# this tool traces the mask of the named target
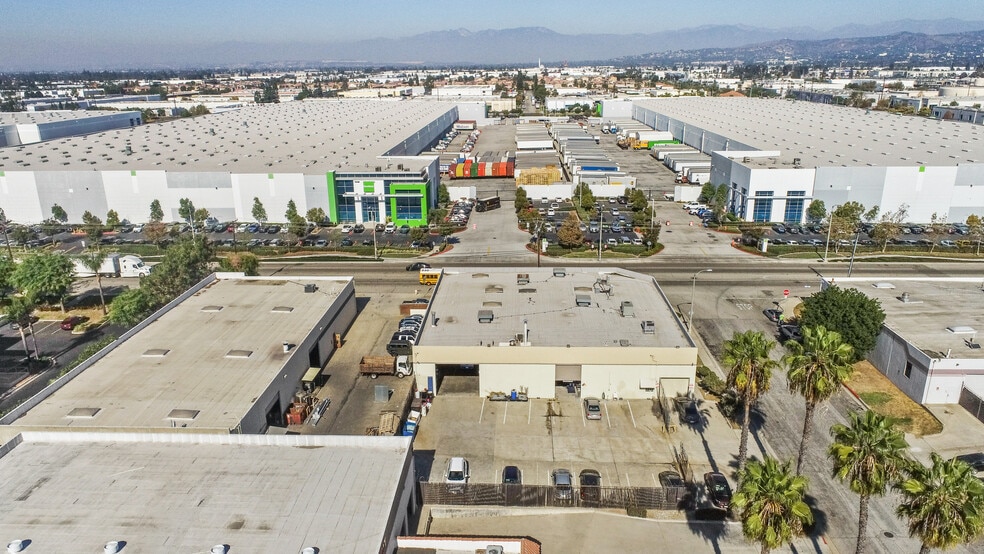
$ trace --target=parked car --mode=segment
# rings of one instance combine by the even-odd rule
[[[340,231],[345,234],[351,233],[353,230],[353,226],[349,224],[345,224],[341,226]]]
[[[569,500],[572,498],[573,486],[573,480],[571,472],[566,469],[554,469],[551,475],[551,479],[555,490],[555,498],[561,500]]]
[[[415,262],[406,266],[406,271],[418,271],[422,269],[429,269],[432,267],[428,264],[423,262]]]
[[[680,474],[674,471],[664,471],[657,476],[661,487],[665,488],[670,487],[686,487],[686,484]]]
[[[585,398],[584,400],[585,418],[591,420],[599,420],[602,418],[600,401],[596,398]]]
[[[502,484],[522,484],[522,475],[520,469],[516,466],[505,466],[502,475]]]
[[[357,233],[363,233],[365,230],[365,226],[362,224],[357,224],[352,227],[352,232]]]
[[[88,321],[89,317],[78,315],[74,315],[64,318],[60,325],[61,329],[71,331],[80,325]]]
[[[466,485],[470,477],[469,470],[469,463],[464,457],[452,457],[449,461],[446,473],[446,482],[448,491],[454,493],[461,492],[464,485]]]
[[[579,474],[579,487],[580,497],[582,501],[591,502],[597,502],[600,498],[601,477],[598,471],[591,469],[584,469]]]
[[[399,233],[402,234],[409,234],[411,230],[410,226],[406,224],[403,224],[399,229]]]
[[[767,309],[763,310],[763,314],[772,322],[778,324],[780,317],[783,313],[783,311],[778,309]]]
[[[386,234],[394,234],[396,230],[396,227],[394,223],[388,223],[385,225],[384,232]]]
[[[969,454],[957,455],[954,459],[968,464],[977,472],[984,472],[984,452],[978,452]]]
[[[724,475],[718,472],[709,472],[704,474],[704,481],[707,495],[710,502],[714,507],[729,511],[732,497],[732,491],[729,483]]]
[[[784,343],[790,340],[801,341],[802,339],[802,334],[799,325],[780,325],[778,328],[779,337]]]
[[[346,238],[347,239],[343,239],[340,243],[340,246],[345,247],[349,247],[354,246],[354,242],[350,239]]]
[[[698,424],[701,420],[701,415],[696,400],[685,397],[677,398],[677,408],[679,412],[679,416],[681,423],[694,424]]]
[[[280,232],[282,228],[278,225],[272,225],[267,228],[267,233],[270,234],[275,234]]]

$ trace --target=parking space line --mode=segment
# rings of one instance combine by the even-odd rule
[[[630,417],[632,421],[634,429],[635,428],[637,428],[635,418],[634,420],[634,415],[631,408],[631,404],[629,400],[627,398],[626,401],[630,413]]]
[[[584,415],[585,410],[583,408],[578,411],[581,413],[582,425],[586,427],[586,422],[585,413]]]
[[[503,424],[507,423],[506,422],[506,414],[507,416],[509,402],[505,402],[504,404],[503,417]]]
[[[606,419],[608,423],[608,427],[610,428],[612,427],[609,414],[609,410],[607,408],[607,401],[604,406],[605,406],[605,411]]]
[[[531,424],[531,420],[532,408],[533,401],[529,399],[528,404],[528,425]]]
[[[486,398],[483,397],[482,402],[482,407],[480,412],[480,416],[478,422],[481,423],[483,418],[486,399]]]
[[[658,481],[654,474],[652,473],[651,472],[651,476],[653,480],[654,484],[654,486],[658,488],[659,486]]]
[[[626,485],[627,487],[631,487],[631,484],[629,479],[629,475],[630,474],[626,473]]]

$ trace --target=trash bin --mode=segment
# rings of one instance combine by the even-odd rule
[[[576,388],[574,383],[568,383],[566,384],[567,392],[570,394],[575,394],[576,392]]]
[[[511,393],[510,397],[512,401],[517,401],[517,392],[514,388],[511,392]]]

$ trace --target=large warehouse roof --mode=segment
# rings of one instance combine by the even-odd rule
[[[445,270],[430,307],[430,315],[437,318],[437,326],[424,326],[418,346],[474,346],[507,343],[529,330],[529,344],[538,347],[692,347],[690,340],[652,277],[616,268],[454,268]],[[491,312],[492,322],[479,322],[480,312]],[[643,328],[646,321],[652,322],[653,328]]]
[[[388,539],[388,524],[409,463],[410,438],[397,437],[206,435],[114,434],[116,433],[25,433],[0,450],[0,514],[0,533],[7,539],[30,540],[28,552],[102,552],[108,541],[126,541],[122,552],[209,552],[214,545],[226,545],[231,553],[299,552],[310,546],[321,552],[377,552]]]
[[[932,358],[947,358],[984,359],[984,349],[977,346],[984,337],[984,309],[977,309],[973,306],[984,307],[981,301],[981,279],[943,278],[929,279],[907,278],[898,279],[882,278],[877,280],[860,278],[846,279],[836,278],[835,285],[854,288],[871,298],[878,300],[885,313],[884,325],[891,329]]]
[[[107,115],[116,115],[125,112],[86,111],[74,110],[60,110],[56,111],[24,112],[0,112],[0,125],[29,124],[41,124],[54,122],[73,121],[103,117]]]
[[[297,345],[311,333],[341,294],[353,291],[352,277],[235,277],[233,273],[221,275],[125,340],[117,341],[115,348],[14,422],[18,427],[126,428],[164,428],[173,425],[193,429],[234,430],[259,396],[276,378],[291,356],[309,356],[295,348],[284,354],[283,342]],[[316,284],[314,293],[305,292],[305,284]]]
[[[376,100],[306,100],[279,104],[268,104],[215,114],[123,129],[0,150],[0,170],[58,171],[63,170],[151,170],[254,173],[295,173],[314,174],[340,170],[372,171],[381,164],[379,157],[454,107],[452,103]]]
[[[911,166],[924,165],[953,166],[964,163],[984,163],[984,127],[918,117],[896,115],[885,112],[789,100],[756,98],[710,98],[681,97],[637,101],[637,105],[742,143],[767,151],[780,150],[782,162],[788,163],[798,157],[802,167],[849,166]],[[767,166],[778,165],[764,161]]]

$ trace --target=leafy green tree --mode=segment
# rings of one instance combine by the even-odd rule
[[[58,204],[54,204],[51,208],[52,218],[55,220],[63,223],[68,221],[68,216],[65,210]]]
[[[925,234],[930,242],[930,253],[932,253],[940,240],[947,235],[947,217],[944,215],[940,216],[935,212],[931,214],[930,222],[925,228]]]
[[[61,309],[65,312],[64,299],[70,290],[73,283],[73,271],[74,267],[69,257],[61,254],[49,252],[41,252],[26,257],[14,270],[10,277],[10,282],[18,289],[26,295],[34,299],[43,300],[57,300],[61,305]]]
[[[308,228],[306,220],[304,218],[297,214],[296,209],[292,217],[288,219],[288,232],[300,238],[305,237],[308,233]]]
[[[960,544],[969,544],[984,535],[984,483],[976,477],[973,468],[960,460],[946,460],[934,451],[931,455],[931,464],[928,468],[919,463],[913,463],[907,468],[908,478],[895,487],[903,498],[896,511],[899,516],[908,520],[909,535],[921,539],[920,554],[927,554],[934,548],[945,550]]]
[[[708,182],[703,184],[697,201],[705,202],[706,203],[711,201],[714,196],[716,192],[716,186],[712,183]]]
[[[585,183],[580,183],[574,190],[572,196],[572,202],[582,209],[586,209],[593,206],[596,200],[594,195],[589,186]]]
[[[880,206],[876,205],[862,215],[862,217],[866,222],[870,222],[877,218],[880,212]]]
[[[771,372],[778,364],[768,356],[776,343],[767,339],[761,332],[749,331],[742,333],[736,333],[732,338],[724,343],[723,363],[728,367],[727,385],[736,390],[743,403],[743,414],[741,435],[738,458],[739,471],[744,469],[746,460],[751,408],[763,393],[769,389],[771,381]]]
[[[979,255],[981,243],[984,238],[984,225],[980,216],[971,213],[966,219],[965,224],[967,225],[970,236],[976,240],[977,248],[976,254]]]
[[[426,231],[422,228],[416,227],[411,229],[410,234],[410,238],[415,241],[422,241],[426,235]]]
[[[187,198],[181,198],[179,201],[179,205],[178,214],[181,219],[182,220],[190,224],[194,223],[194,216],[196,209],[192,201]]]
[[[154,303],[146,291],[142,288],[127,290],[118,295],[110,304],[108,314],[108,319],[111,323],[127,327],[132,326],[149,316],[154,310]]]
[[[252,215],[254,219],[262,224],[267,221],[267,213],[262,203],[258,197],[254,197],[252,209]]]
[[[438,203],[442,206],[447,205],[450,201],[450,195],[448,189],[444,183],[440,183],[438,187]]]
[[[224,257],[219,259],[220,269],[223,271],[242,272],[248,276],[254,276],[258,275],[259,259],[256,255],[246,252],[233,252]]]
[[[17,264],[8,256],[0,256],[0,297],[5,296],[8,292],[12,285],[11,286],[10,278]]]
[[[810,221],[817,222],[824,220],[827,216],[826,207],[823,200],[814,199],[811,202],[807,210],[807,216]]]
[[[297,209],[296,204],[293,199],[289,199],[286,207],[285,216],[285,221],[290,222],[299,217]]]
[[[30,358],[31,354],[26,339],[25,328],[29,329],[34,345],[36,357],[40,357],[36,336],[33,329],[32,315],[37,305],[29,295],[12,296],[6,307],[5,313],[10,321],[18,323],[19,332],[26,357]]]
[[[106,218],[106,226],[113,228],[120,226],[120,219],[118,213],[114,210],[110,209],[107,213]]]
[[[788,369],[787,378],[790,391],[798,393],[804,398],[806,405],[804,424],[796,466],[796,475],[800,475],[807,444],[812,430],[814,413],[818,405],[828,400],[852,374],[853,369],[850,363],[853,356],[853,347],[843,342],[838,332],[828,330],[822,326],[802,328],[803,343],[792,340],[785,345],[790,352],[783,357],[783,363]]]
[[[851,201],[836,207],[829,217],[830,233],[831,238],[838,246],[834,248],[839,250],[839,241],[853,237],[861,222],[862,215],[865,213],[865,207],[857,202]]]
[[[205,208],[199,208],[194,211],[193,218],[195,226],[200,226],[204,224],[205,220],[211,216],[210,212]]]
[[[522,212],[528,209],[530,205],[529,199],[525,188],[521,187],[517,187],[516,194],[516,198],[514,204],[515,209],[516,213]]]
[[[584,241],[584,237],[579,227],[579,221],[575,213],[571,211],[560,227],[557,232],[558,241],[560,245],[566,248],[574,248],[582,245]]]
[[[885,316],[879,301],[868,297],[857,289],[842,289],[833,284],[803,300],[804,308],[800,317],[800,327],[824,327],[828,330],[838,332],[844,342],[853,346],[852,362],[859,361],[874,347]]]
[[[101,276],[100,269],[105,258],[104,254],[97,244],[91,249],[75,258],[84,266],[95,274],[103,315],[107,314],[107,306],[105,301],[104,292],[101,282]]]
[[[629,205],[636,214],[644,212],[650,205],[650,203],[643,191],[638,189],[633,189],[627,196]]]
[[[307,221],[312,223],[319,224],[323,223],[327,218],[327,216],[322,208],[312,208],[307,211],[306,216]]]
[[[908,206],[905,204],[901,204],[898,210],[882,214],[879,222],[875,224],[870,233],[871,238],[878,243],[882,245],[882,252],[885,252],[889,243],[900,236],[903,223],[908,218]]]
[[[103,225],[101,220],[86,209],[82,216],[83,228],[86,235],[90,242],[94,243],[97,242],[103,233]]]
[[[150,213],[149,217],[151,222],[159,222],[163,220],[164,214],[159,200],[156,199],[151,202],[150,207]]]
[[[653,248],[657,245],[661,229],[661,224],[657,224],[651,227],[648,226],[642,227],[643,240],[649,247]]]
[[[804,526],[813,522],[812,512],[805,501],[808,485],[807,478],[792,474],[789,462],[781,463],[773,458],[767,458],[763,461],[752,460],[739,475],[739,483],[733,499],[734,506],[739,509],[743,532],[746,538],[761,544],[761,552],[765,554],[771,550],[790,543],[794,538],[803,534]]]
[[[851,426],[836,424],[831,427],[830,432],[834,440],[828,451],[828,455],[832,461],[834,477],[848,484],[849,488],[860,496],[856,554],[863,554],[867,541],[868,505],[871,497],[884,495],[887,489],[899,481],[908,463],[905,454],[908,446],[901,431],[894,429],[892,424],[887,418],[869,410],[862,414],[855,412],[850,413]]]
[[[169,247],[162,261],[155,266],[153,272],[142,280],[141,290],[146,290],[155,308],[162,306],[194,285],[211,273],[210,265],[214,252],[203,236],[187,238]]]

